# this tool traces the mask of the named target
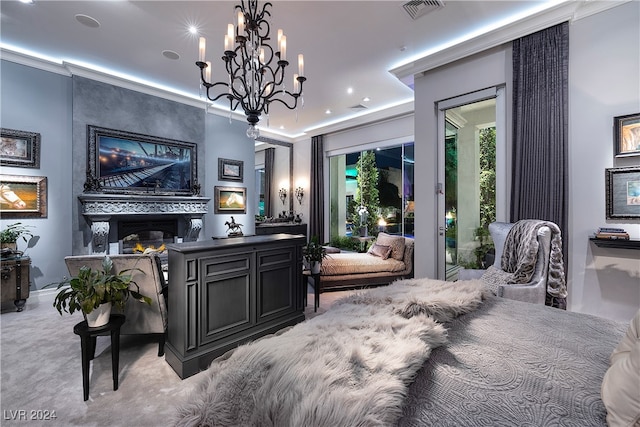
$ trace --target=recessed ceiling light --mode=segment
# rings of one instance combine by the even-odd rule
[[[162,51],[162,54],[165,58],[173,60],[178,60],[180,57],[180,55],[174,51],[169,50],[166,50]]]
[[[81,14],[75,14],[75,19],[80,23],[88,27],[92,28],[96,28],[100,27],[100,23],[95,19],[87,15]]]
[[[325,115],[326,113],[327,115],[332,113],[330,109],[328,109],[325,111]]]
[[[33,4],[34,2],[34,0],[20,0],[21,3],[28,4]]]
[[[190,25],[188,30],[191,34],[195,34],[194,35],[198,33],[198,30],[196,26],[192,25]]]
[[[369,102],[370,100],[370,98],[369,97],[366,97],[362,98],[362,101],[365,102]]]
[[[347,93],[349,94],[352,94],[353,93],[353,89],[354,88],[350,87],[347,89]]]

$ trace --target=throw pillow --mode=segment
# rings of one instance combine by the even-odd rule
[[[609,426],[634,426],[640,423],[640,377],[640,310],[638,310],[625,335],[610,357],[611,365],[604,375],[601,391],[602,400],[607,410],[607,422]]]
[[[390,255],[392,250],[390,246],[381,245],[377,243],[374,243],[370,248],[368,252],[369,253],[374,256],[380,257],[384,260],[388,259],[389,255]]]
[[[402,262],[404,258],[405,238],[402,236],[395,236],[382,232],[380,232],[377,237],[376,242],[377,244],[391,247],[391,257]]]
[[[509,273],[497,268],[492,264],[485,272],[481,277],[481,279],[487,287],[494,295],[498,295],[498,289],[499,285],[505,285],[510,283],[513,275]]]

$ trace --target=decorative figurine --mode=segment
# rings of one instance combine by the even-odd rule
[[[242,224],[240,224],[236,223],[233,216],[231,216],[231,221],[226,221],[225,224],[228,228],[227,229],[227,233],[228,237],[236,237],[243,236],[243,231],[242,233],[241,228]]]

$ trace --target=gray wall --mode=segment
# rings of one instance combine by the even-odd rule
[[[91,125],[194,143],[198,144],[197,155],[198,182],[205,183],[205,170],[201,161],[205,156],[205,111],[202,109],[78,76],[73,76],[73,160],[72,167],[74,179],[71,184],[73,189],[73,254],[90,253],[91,232],[88,224],[80,212],[77,196],[82,193],[87,169],[87,125]],[[111,227],[109,241],[115,241],[117,232]]]
[[[0,111],[0,126],[6,128],[41,133],[41,160],[39,169],[10,167],[2,167],[1,173],[9,175],[47,176],[48,214],[46,218],[30,219],[0,219],[0,228],[4,229],[7,225],[17,222],[33,226],[34,239],[29,243],[33,246],[28,248],[24,242],[18,241],[18,248],[31,258],[31,289],[41,288],[49,283],[60,280],[68,272],[58,255],[71,254],[71,222],[73,197],[71,189],[72,175],[71,171],[72,127],[72,89],[71,80],[68,76],[39,70],[3,60],[0,64],[0,101],[2,107]]]
[[[83,192],[87,165],[87,124],[197,143],[198,177],[202,195],[211,198],[200,239],[226,235],[225,221],[229,219],[229,215],[215,215],[213,205],[214,185],[247,187],[247,214],[235,216],[236,221],[244,224],[243,231],[247,234],[254,233],[254,142],[246,137],[245,123],[206,113],[203,109],[81,77],[54,73],[2,60],[0,64],[1,79],[0,93],[2,105],[0,123],[1,127],[41,133],[41,169],[2,167],[1,174],[16,175],[46,176],[48,180],[48,218],[24,220],[0,219],[0,229],[17,221],[33,226],[35,237],[28,249],[24,243],[18,245],[31,259],[31,290],[41,289],[47,284],[59,281],[68,274],[63,258],[67,255],[87,253],[90,239],[89,226],[79,212],[78,195]],[[219,157],[244,161],[244,183],[218,182],[217,166]]]

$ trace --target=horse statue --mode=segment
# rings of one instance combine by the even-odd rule
[[[240,224],[236,223],[233,216],[231,216],[231,221],[225,221],[225,225],[227,225],[227,231],[228,237],[232,237],[243,236],[243,234],[241,230],[242,224]]]

